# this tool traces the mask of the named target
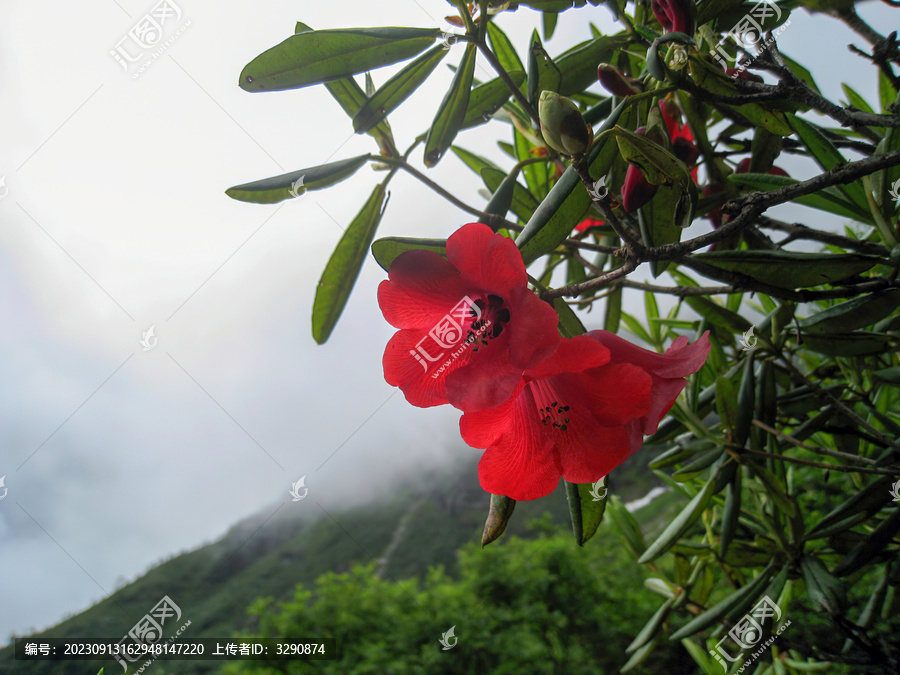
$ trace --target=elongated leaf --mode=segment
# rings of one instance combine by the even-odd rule
[[[475,67],[477,46],[473,43],[468,43],[462,60],[449,89],[439,107],[425,142],[424,162],[427,167],[433,167],[438,163],[455,138],[465,118]]]
[[[352,119],[360,108],[367,100],[366,94],[352,77],[347,77],[329,82],[324,85],[329,92],[338,102],[347,115]],[[383,154],[390,156],[398,156],[399,154],[395,148],[392,133],[386,122],[382,122],[366,132],[376,140]]]
[[[517,182],[514,175],[507,185],[512,191],[509,207],[518,218],[526,222],[531,217],[538,205],[537,199],[523,186]],[[485,184],[495,197],[500,193],[500,188],[509,177],[504,175],[502,171],[490,167],[486,167],[481,170],[481,176]]]
[[[709,609],[697,616],[670,636],[670,640],[680,640],[691,636],[719,622],[728,614],[734,612],[741,612],[758,600],[758,594],[764,587],[771,577],[774,570],[774,563],[770,563],[755,579],[744,586]]]
[[[458,146],[450,146],[453,152],[469,168],[480,175],[483,168],[490,167],[499,171],[499,167],[489,160]],[[506,173],[501,171],[501,173]]]
[[[378,124],[412,94],[428,77],[449,51],[440,46],[436,46],[409,64],[389,80],[370,97],[354,116],[353,121],[354,130],[359,134],[367,131]]]
[[[562,73],[544,49],[536,30],[535,30],[532,35],[532,42],[530,47],[527,74],[527,94],[529,102],[536,107],[542,91],[546,90],[558,93]]]
[[[790,201],[841,216],[867,222],[871,221],[871,215],[868,211],[863,212],[838,191],[831,188],[827,188],[814,193],[794,198]],[[732,174],[727,179],[732,182],[761,191],[769,191],[801,182],[792,178],[767,174]]]
[[[856,92],[853,88],[843,82],[841,86],[848,99],[849,104],[861,111],[874,114],[875,110],[869,105],[861,95]]]
[[[836,147],[813,125],[801,118],[788,114],[787,119],[809,152],[822,169],[827,171],[847,161]],[[847,184],[838,186],[841,191],[859,208],[864,211],[869,210],[863,187],[860,182],[855,181]]]
[[[608,500],[610,522],[616,530],[628,550],[637,557],[643,553],[646,547],[641,527],[617,497],[611,496]]]
[[[755,125],[765,127],[769,132],[783,136],[790,135],[793,131],[781,109],[796,109],[786,100],[766,104],[752,103],[726,107],[731,108]],[[690,56],[690,71],[698,85],[714,94],[725,96],[735,96],[741,92],[728,75],[717,66],[702,58],[695,56]]]
[[[847,357],[872,355],[896,351],[898,347],[898,341],[889,335],[862,331],[856,331],[849,333],[839,333],[819,334],[813,333],[801,335],[803,343],[806,349],[831,356],[842,356]]]
[[[842,611],[846,603],[846,592],[843,582],[831,573],[820,559],[814,556],[804,556],[800,561],[800,569],[811,601],[832,615],[835,615]]]
[[[364,164],[368,161],[368,157],[364,155],[348,159],[296,171],[232,187],[226,190],[227,196],[240,201],[262,204],[271,204],[299,196],[308,190],[315,190],[325,188],[340,182],[352,175]]]
[[[403,237],[386,237],[373,242],[371,248],[372,254],[376,261],[385,271],[389,271],[391,264],[395,258],[405,251],[418,249],[435,252],[442,256],[446,256],[446,239],[407,238]]]
[[[716,481],[714,475],[686,506],[666,527],[657,539],[652,543],[638,560],[639,564],[645,564],[654,560],[670,549],[697,520],[707,506],[713,494],[714,485]]]
[[[501,65],[507,72],[516,71],[525,71],[525,67],[516,52],[511,42],[505,33],[497,26],[495,22],[491,21],[487,27],[487,35],[491,48]]]
[[[516,501],[506,496],[491,494],[489,513],[484,528],[482,538],[482,545],[483,547],[499,538],[505,530],[515,508]]]
[[[900,307],[900,289],[894,288],[889,288],[840,303],[800,321],[799,325],[805,331],[820,333],[835,332],[848,332],[871,325],[890,315]]]
[[[746,250],[742,251],[718,251],[698,254],[694,255],[697,260],[724,270],[741,273],[751,278],[770,285],[785,289],[803,288],[836,282],[855,276],[869,269],[879,262],[878,257],[860,254],[848,254],[838,255],[767,250]]]
[[[399,27],[377,27],[321,30],[298,33],[259,55],[243,68],[238,85],[246,91],[255,92],[294,89],[326,82],[412,58],[434,43],[441,33],[440,29],[426,29]]]
[[[882,553],[900,530],[900,509],[895,509],[892,514],[882,521],[875,531],[868,535],[855,546],[853,550],[842,559],[834,569],[835,576],[847,576],[861,569]]]
[[[560,319],[559,324],[561,335],[568,338],[584,334],[586,329],[581,321],[568,304],[562,297],[557,297],[553,299],[552,304]]]
[[[655,637],[659,631],[662,624],[668,616],[676,598],[672,597],[665,601],[662,606],[658,609],[642,629],[625,650],[626,653],[631,653],[643,647]]]
[[[741,315],[731,311],[708,298],[700,296],[689,297],[685,298],[686,303],[699,314],[714,324],[722,327],[732,334],[744,333],[753,326],[746,318]]]
[[[597,81],[597,64],[611,61],[615,51],[625,47],[629,42],[629,38],[622,36],[601,36],[578,45],[555,58],[555,62],[561,74],[558,93],[563,96],[572,96],[581,92],[586,88]]]
[[[607,503],[607,476],[593,484],[576,484],[566,481],[566,490],[574,536],[578,545],[583,546],[595,533],[601,522]]]
[[[476,87],[471,91],[468,105],[461,129],[466,129],[486,123],[495,112],[500,109],[512,95],[505,82],[498,77]],[[518,86],[524,83],[526,76],[524,71],[514,71],[509,73],[510,79]]]
[[[367,251],[372,241],[383,214],[387,199],[386,182],[377,186],[366,203],[348,227],[338,244],[327,264],[318,285],[312,310],[312,334],[317,343],[322,344],[327,341],[344,308],[361,269]]]

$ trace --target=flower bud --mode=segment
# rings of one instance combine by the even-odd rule
[[[695,30],[694,9],[693,0],[652,0],[651,7],[656,18],[662,26],[665,33],[679,32],[692,36]]]
[[[658,189],[658,185],[651,184],[646,179],[638,167],[630,163],[626,172],[622,192],[622,205],[628,213],[634,212],[643,206],[652,199]],[[646,136],[646,129],[642,127],[635,130],[636,135]]]
[[[601,85],[612,94],[616,96],[623,97],[641,93],[643,90],[643,85],[637,80],[626,75],[616,68],[606,63],[602,63],[598,65],[598,78]]]
[[[688,167],[692,168],[699,157],[699,150],[695,144],[684,136],[678,136],[672,142],[672,153]]]
[[[590,128],[585,122],[574,101],[551,91],[543,90],[539,100],[539,114],[541,130],[545,141],[548,146],[561,153],[568,155],[574,155],[582,153],[590,146],[592,139],[592,133]]]
[[[749,173],[751,162],[751,158],[747,157],[740,161],[735,169],[735,174]],[[788,177],[789,177],[789,174],[781,168],[773,165],[768,171],[767,174]]]

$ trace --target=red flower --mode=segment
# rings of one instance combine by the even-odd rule
[[[689,4],[693,0],[652,0],[651,5],[652,10],[655,16],[662,26],[665,33],[676,32],[681,32],[690,35],[694,32],[693,22],[691,17]]]
[[[646,351],[601,330],[561,341],[556,353],[535,368],[526,370],[514,397],[497,408],[465,413],[459,423],[463,439],[473,447],[486,449],[479,464],[480,484],[486,491],[519,500],[536,499],[553,492],[561,477],[573,483],[588,483],[601,479],[643,445],[641,433],[654,433],[661,417],[668,411],[684,384],[683,377],[701,368],[710,347],[706,334],[692,345],[686,347],[687,338],[679,338],[664,356]]]
[[[473,223],[465,225],[447,239],[446,259],[431,251],[413,250],[402,253],[392,262],[388,279],[379,284],[378,303],[387,321],[400,330],[389,341],[382,360],[387,383],[401,388],[410,403],[423,408],[448,403],[465,411],[498,406],[514,394],[525,369],[536,366],[554,352],[559,341],[557,312],[527,289],[527,277],[521,255],[512,240],[499,235],[483,224]]]
[[[588,336],[601,342],[611,353],[610,364],[634,364],[649,373],[652,378],[651,403],[648,413],[626,426],[631,442],[631,453],[637,451],[643,443],[642,435],[656,434],[658,424],[670,409],[686,384],[686,377],[700,370],[706,361],[711,347],[707,331],[693,343],[689,345],[687,336],[677,337],[663,355],[639,347],[605,330],[589,331]]]

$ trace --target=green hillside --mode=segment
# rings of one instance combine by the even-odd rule
[[[221,540],[167,560],[96,605],[32,637],[120,637],[162,597],[168,595],[183,611],[182,621],[192,621],[185,637],[225,637],[252,633],[259,624],[247,611],[257,598],[265,597],[280,601],[292,600],[297,583],[309,589],[322,574],[350,572],[356,564],[374,564],[375,573],[387,582],[426,577],[429,567],[440,566],[451,577],[458,574],[457,551],[462,545],[480,541],[489,499],[479,486],[475,463],[468,463],[444,474],[434,473],[392,490],[390,495],[364,505],[347,508],[311,498],[301,511],[288,502],[271,515],[275,507],[235,525]],[[578,549],[571,536],[566,496],[561,488],[548,499],[519,503],[502,542],[514,535],[532,539],[546,532],[565,534],[572,549]],[[74,661],[25,664],[13,661],[10,647],[0,651],[0,673],[11,672],[33,675],[55,673],[96,674],[102,663]],[[634,461],[617,473],[613,488],[623,502],[643,496],[656,481],[640,461]],[[156,662],[154,672],[203,673],[220,672],[223,662]],[[119,664],[107,662],[106,674],[121,672]],[[607,533],[614,547],[620,548],[619,542]],[[587,546],[604,546],[597,538]]]

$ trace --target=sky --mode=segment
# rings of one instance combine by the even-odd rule
[[[141,51],[128,34],[158,3],[141,0],[94,0],[86,4],[43,0],[5,0],[0,8],[0,148],[0,399],[0,555],[0,637],[42,629],[95,603],[163,558],[216,539],[242,517],[284,509],[329,509],[384,493],[400,479],[478,453],[459,441],[456,411],[412,408],[383,378],[380,358],[393,330],[380,315],[374,294],[385,273],[369,257],[339,324],[324,347],[312,340],[310,315],[318,277],[344,230],[382,176],[367,166],[341,185],[268,206],[239,203],[223,193],[229,186],[374,151],[372,139],[354,134],[349,120],[323,87],[263,94],[244,93],[236,84],[245,63],[290,35],[297,19],[315,28],[391,25],[452,29],[442,18],[452,10],[445,0],[319,3],[261,0],[253,4],[176,0],[177,13],[162,26],[166,48],[148,47],[144,71],[113,56]],[[778,40],[783,50],[812,69],[827,97],[839,99],[842,80],[874,99],[874,72],[846,51],[847,42],[863,43],[834,21],[800,12]],[[445,237],[471,218],[403,173],[394,179],[379,236]],[[458,45],[429,81],[389,118],[400,148],[426,130],[451,78]],[[588,21],[614,32],[608,12],[601,7],[563,13],[547,51],[554,55],[591,36]],[[480,180],[449,153],[428,176],[475,206],[484,206]],[[495,141],[509,139],[507,128],[498,121],[460,134],[456,143],[508,166]],[[524,8],[497,21],[523,51],[540,15]],[[859,12],[876,27],[897,24],[887,6],[870,1]],[[290,486],[303,476],[310,499],[292,502]],[[812,168],[789,163],[784,166],[797,178]],[[786,205],[787,216],[799,218],[811,212]],[[377,86],[397,69],[374,71]],[[492,77],[481,59],[475,77]]]

